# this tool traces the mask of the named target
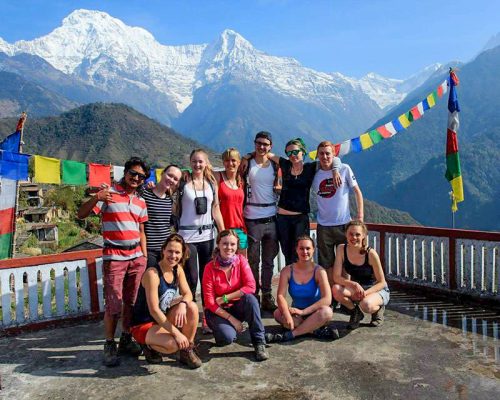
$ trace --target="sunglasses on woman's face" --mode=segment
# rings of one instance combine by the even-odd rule
[[[146,175],[143,174],[133,170],[129,170],[128,173],[131,177],[137,177],[141,180],[145,180],[147,178]]]
[[[294,149],[296,150],[286,151],[286,155],[289,157],[293,155],[293,156],[297,156],[301,151],[302,150]]]

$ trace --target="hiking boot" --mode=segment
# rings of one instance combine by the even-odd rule
[[[357,304],[356,303],[355,308],[351,310],[351,314],[350,319],[348,325],[348,329],[349,329],[353,330],[358,328],[360,324],[364,317],[363,313]]]
[[[142,353],[142,349],[140,345],[133,339],[131,334],[122,332],[118,346],[118,354],[122,355],[126,354],[137,357]]]
[[[377,311],[371,315],[371,321],[370,325],[376,327],[380,326],[383,324],[384,320],[384,316],[385,306],[381,306],[378,311]]]
[[[274,312],[277,308],[276,302],[272,294],[273,293],[263,293],[262,296],[261,306],[261,310],[270,312]]]
[[[161,353],[153,349],[148,345],[142,345],[142,350],[146,360],[149,364],[158,364],[162,362],[163,360]]]
[[[323,326],[313,331],[313,335],[318,339],[325,340],[336,340],[340,338],[339,333],[337,329],[333,329],[328,326]]]
[[[117,353],[117,346],[115,341],[113,340],[106,340],[104,345],[103,362],[105,366],[109,367],[113,367],[119,365],[120,361],[120,359]]]
[[[258,362],[267,360],[269,357],[269,355],[266,350],[265,344],[261,344],[263,343],[259,344],[255,344],[254,347],[254,352],[256,361],[258,361]]]
[[[179,361],[183,364],[187,365],[190,369],[195,369],[201,367],[202,363],[201,359],[198,356],[195,351],[195,347],[193,343],[186,349],[180,350],[180,354]]]
[[[266,343],[279,343],[286,342],[290,341],[294,339],[294,337],[291,331],[287,331],[283,333],[265,333],[265,337]]]
[[[208,326],[205,315],[203,312],[202,323],[202,334],[206,335],[211,334],[213,333],[212,329]]]

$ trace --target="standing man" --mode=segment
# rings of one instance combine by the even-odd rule
[[[317,196],[318,211],[317,220],[317,234],[318,260],[319,264],[326,269],[330,285],[333,286],[333,266],[335,258],[335,252],[337,245],[345,242],[345,226],[351,219],[349,203],[349,193],[351,189],[354,193],[358,212],[356,219],[363,221],[364,213],[363,197],[354,175],[349,165],[342,163],[339,169],[341,182],[339,186],[333,182],[331,170],[334,158],[334,145],[329,141],[323,141],[318,145],[317,156],[320,162],[320,168],[316,173],[312,187]]]
[[[268,132],[262,131],[256,134],[254,142],[255,146],[255,155],[251,158],[244,174],[245,176],[246,201],[244,209],[244,216],[248,234],[248,260],[256,282],[256,294],[258,298],[260,289],[262,292],[261,309],[272,312],[277,308],[275,300],[271,292],[271,284],[274,266],[274,259],[279,251],[278,238],[276,224],[276,215],[277,209],[276,204],[277,196],[274,189],[277,185],[278,166],[267,157],[272,147],[272,135]],[[259,272],[259,266],[262,262],[261,274]]]
[[[96,195],[81,206],[78,212],[78,218],[82,219],[87,217],[92,211],[96,214],[101,214],[102,226],[102,233],[104,242],[103,257],[104,262],[103,273],[105,307],[104,324],[106,340],[104,347],[104,364],[109,367],[119,365],[119,354],[128,354],[138,356],[141,352],[141,347],[133,340],[129,331],[133,306],[135,302],[142,275],[146,267],[147,259],[146,240],[144,230],[144,224],[148,219],[145,201],[136,192],[137,188],[141,185],[149,174],[149,170],[144,162],[140,158],[133,157],[125,163],[123,179],[111,187],[104,186]],[[119,316],[122,315],[122,332],[118,347],[118,351],[114,338]]]

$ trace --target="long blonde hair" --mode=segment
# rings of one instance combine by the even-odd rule
[[[203,175],[205,179],[212,183],[212,185],[216,185],[216,180],[213,172],[213,168],[210,162],[208,154],[205,150],[204,150],[200,148],[198,149],[194,149],[191,153],[189,159],[190,157],[190,161],[194,155],[198,153],[200,153],[204,155],[206,159],[206,165],[203,171]]]
[[[229,160],[232,156],[240,161],[241,161],[241,156],[239,152],[236,148],[232,147],[229,147],[231,148],[228,148],[221,154],[221,158],[223,162]],[[241,181],[241,177],[239,173],[236,173],[236,183],[238,187],[239,187],[242,182]]]

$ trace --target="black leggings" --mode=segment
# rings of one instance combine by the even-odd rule
[[[308,214],[290,215],[285,215],[277,214],[277,223],[278,237],[282,252],[285,258],[286,266],[298,260],[295,245],[296,239],[301,235],[305,234],[310,235],[309,222]]]
[[[193,296],[194,301],[195,297],[198,280],[202,281],[203,277],[203,272],[206,265],[211,259],[214,248],[214,240],[210,240],[206,241],[193,243],[187,243],[190,251],[190,256],[185,266],[186,277]],[[202,304],[204,304],[203,293],[201,290]],[[199,274],[198,271],[198,265],[199,267]]]

